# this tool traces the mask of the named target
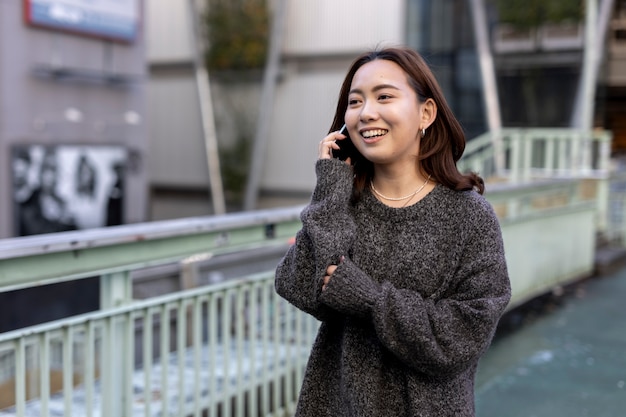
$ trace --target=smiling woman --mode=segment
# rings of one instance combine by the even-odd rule
[[[275,285],[277,292],[295,306],[319,319],[322,323],[310,357],[295,416],[474,416],[474,381],[477,362],[489,345],[498,322],[510,298],[510,287],[499,224],[490,204],[483,197],[484,181],[475,173],[463,174],[455,167],[464,150],[465,140],[462,129],[449,108],[430,69],[416,52],[406,48],[392,48],[364,53],[353,62],[342,85],[331,131],[320,143],[316,166],[317,182],[310,204],[301,212],[302,227],[294,243],[277,267]],[[350,141],[354,146],[345,161],[332,157],[343,141]],[[348,132],[337,131],[345,123]]]
[[[391,165],[403,170],[401,165],[405,164],[409,170],[416,170],[415,160],[419,154],[420,132],[428,128],[435,119],[437,107],[432,98],[419,100],[416,91],[411,87],[403,70],[398,64],[387,60],[376,60],[361,67],[354,75],[348,101],[348,106],[345,112],[345,121],[356,148],[367,160],[385,167]],[[426,177],[423,172],[416,172],[417,177]]]

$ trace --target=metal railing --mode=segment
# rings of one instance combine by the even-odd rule
[[[496,132],[488,132],[468,142],[463,158],[459,162],[460,169],[480,172],[485,177],[505,178],[511,182],[527,182],[537,178],[594,178],[599,179],[608,178],[612,135],[610,131],[598,130],[586,133],[576,129],[558,128],[523,129],[506,128]]]
[[[317,325],[314,319],[296,310],[274,294],[272,272],[139,301],[131,299],[131,272],[138,269],[273,246],[284,247],[300,228],[298,207],[206,218],[188,219],[4,240],[0,242],[0,291],[101,275],[101,311],[0,334],[0,362],[4,363],[4,394],[13,393],[0,416],[55,416],[59,415],[122,416],[211,415],[255,416],[276,415],[293,411],[301,375]]]
[[[506,128],[496,132],[488,132],[472,140],[467,144],[463,158],[459,162],[459,168],[465,171],[472,170],[480,173],[483,177],[495,182],[504,181],[512,184],[533,182],[538,180],[563,178],[586,179],[590,185],[587,189],[593,193],[598,206],[596,218],[598,233],[602,235],[610,234],[613,228],[609,211],[610,158],[612,135],[611,131],[599,130],[585,132],[576,129],[560,128],[518,129]]]
[[[15,363],[15,405],[0,412],[0,416],[173,416],[204,415],[253,416],[280,415],[293,412],[305,363],[317,326],[314,319],[301,313],[275,295],[271,273],[245,279],[149,299],[126,306],[75,317],[0,335],[0,356]],[[54,391],[52,385],[55,374],[58,381]]]

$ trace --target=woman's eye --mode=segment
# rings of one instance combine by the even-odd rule
[[[349,99],[348,104],[352,106],[353,105],[355,105],[359,103],[359,100],[357,99]]]
[[[390,95],[386,94],[383,94],[379,95],[379,100],[385,100],[390,99],[393,97]]]

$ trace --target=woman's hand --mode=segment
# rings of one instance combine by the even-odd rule
[[[335,149],[337,150],[341,148],[339,146],[336,142],[336,140],[342,140],[347,138],[347,136],[343,134],[339,133],[339,131],[332,132],[321,141],[319,145],[319,159],[329,159],[333,158],[332,150]]]
[[[322,290],[323,292],[326,288],[330,280],[332,275],[335,271],[337,269],[338,265],[337,265],[332,264],[327,267],[325,276],[323,278],[323,283]],[[340,259],[340,264],[344,259],[343,255]]]
[[[322,290],[323,292],[326,288],[331,278],[331,276],[337,268],[337,265],[329,265],[326,270],[326,274],[323,278],[323,283]]]

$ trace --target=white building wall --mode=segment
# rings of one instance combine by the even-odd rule
[[[261,192],[309,193],[315,182],[313,167],[317,154],[317,144],[327,131],[332,118],[341,81],[351,61],[361,52],[383,45],[404,43],[405,23],[405,0],[289,0],[282,49],[283,58],[281,73],[276,92],[269,141],[261,175]],[[146,4],[146,34],[148,59],[153,68],[148,95],[151,152],[149,162],[152,184],[170,187],[208,186],[208,173],[192,71],[180,69],[191,64],[190,19],[187,0],[148,0]],[[219,107],[226,99],[226,90],[214,84],[212,88],[216,117],[216,126],[232,125]],[[259,86],[249,85],[236,89],[239,96],[249,93],[248,106],[259,106]],[[168,66],[178,71],[165,71]],[[219,142],[224,144],[224,137],[218,137]]]
[[[172,188],[208,188],[209,180],[204,141],[200,116],[193,61],[191,14],[188,0],[151,0],[146,3],[146,31],[148,63],[152,68],[148,91],[147,103],[150,121],[149,133],[151,146],[148,161],[151,175],[150,182],[152,186]]]
[[[344,75],[353,59],[362,52],[382,46],[403,44],[405,39],[405,0],[341,0],[292,1],[288,1],[288,9],[283,51],[286,62],[276,94],[270,137],[261,183],[261,191],[299,193],[309,193],[315,185],[314,162],[317,157],[318,143],[327,133],[333,118],[339,91]]]
[[[191,60],[193,56],[192,52],[190,35],[191,33],[189,5],[189,0],[146,0],[145,5],[146,23],[145,27],[147,42],[147,58],[150,63],[177,62],[182,62]]]
[[[151,121],[149,130],[151,141],[149,164],[151,175],[151,184],[160,186],[189,188],[193,187],[208,188],[208,172],[200,119],[195,81],[190,73],[181,75],[153,77],[149,83],[148,104]]]
[[[317,158],[318,143],[327,133],[333,118],[337,95],[343,78],[342,71],[335,71],[307,73],[287,78],[280,86],[276,95],[268,151],[266,156],[262,181],[262,189],[275,192],[309,192],[315,183],[314,162]]]
[[[326,0],[302,1],[290,0],[288,4],[288,9],[285,41],[283,51],[286,55],[294,54],[299,55],[352,54],[356,51],[373,48],[385,43],[402,43],[405,35],[404,20],[405,0]]]

